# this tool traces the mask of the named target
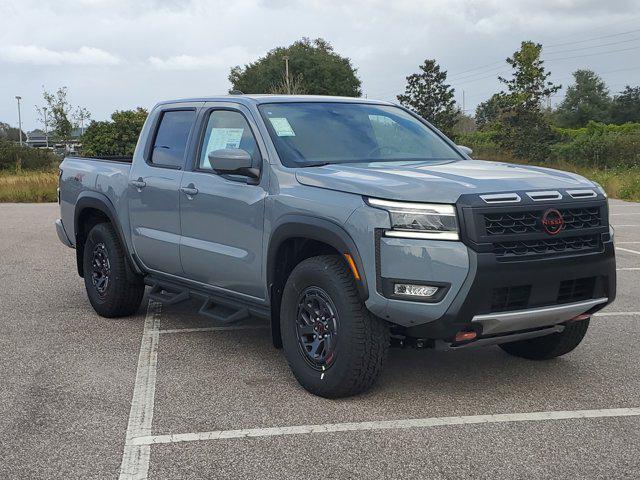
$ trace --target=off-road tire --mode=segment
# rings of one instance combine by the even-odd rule
[[[132,315],[138,311],[144,294],[145,287],[142,281],[132,282],[127,278],[125,252],[113,227],[110,223],[99,223],[92,228],[86,238],[83,255],[84,283],[90,303],[96,312],[103,317],[112,318]],[[109,281],[105,291],[101,295],[92,281],[92,262],[94,258],[94,249],[100,244],[104,245],[109,264]]]
[[[303,261],[294,268],[285,285],[281,305],[281,319],[280,323],[284,354],[295,377],[304,388],[315,395],[327,398],[337,398],[351,396],[364,392],[374,384],[380,374],[387,355],[389,344],[389,329],[384,321],[370,314],[359,296],[352,273],[342,257],[335,255],[326,255],[309,258]],[[336,307],[338,319],[338,331],[335,358],[326,370],[322,371],[310,365],[300,347],[296,326],[300,295],[310,287],[320,288],[326,293]]]
[[[580,321],[569,323],[562,332],[556,333],[541,337],[508,343],[500,344],[500,347],[506,352],[514,356],[520,357],[533,360],[546,360],[558,357],[568,353],[575,349],[582,341],[589,327],[589,319]]]

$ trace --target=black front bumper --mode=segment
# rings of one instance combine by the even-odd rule
[[[482,337],[481,325],[471,322],[474,316],[489,313],[495,313],[496,303],[496,292],[501,294],[515,288],[528,291],[526,302],[511,310],[523,310],[555,305],[564,300],[571,301],[572,297],[566,295],[567,288],[579,281],[589,280],[589,298],[608,298],[608,303],[612,302],[616,295],[616,273],[615,254],[613,242],[607,235],[600,252],[580,255],[508,262],[498,261],[494,253],[480,253],[469,249],[470,273],[460,291],[445,314],[436,321],[414,327],[408,327],[404,333],[410,337],[452,341],[457,332],[475,330]],[[592,309],[592,313],[604,307],[604,303]],[[566,293],[561,298],[561,292]]]

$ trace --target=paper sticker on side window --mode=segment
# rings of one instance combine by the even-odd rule
[[[287,118],[282,117],[269,118],[269,119],[277,135],[281,137],[290,136],[295,136],[295,133],[287,119]]]
[[[204,168],[210,169],[211,167],[208,157],[209,153],[217,150],[226,149],[238,149],[243,135],[244,128],[212,128],[204,154],[202,157],[201,167]]]

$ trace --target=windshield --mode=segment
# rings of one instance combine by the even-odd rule
[[[298,103],[262,104],[259,108],[284,166],[299,167],[336,163],[387,161],[405,161],[458,160],[462,158],[455,150],[427,126],[401,108],[382,105],[350,103]]]

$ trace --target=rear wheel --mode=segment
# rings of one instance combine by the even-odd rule
[[[283,292],[281,312],[281,331],[285,356],[298,382],[311,393],[328,398],[336,398],[355,395],[369,389],[378,377],[386,358],[389,342],[388,326],[382,320],[371,315],[359,298],[351,272],[341,257],[334,255],[311,257],[297,265],[289,277]]]
[[[501,344],[500,346],[505,352],[518,357],[535,360],[543,360],[555,358],[568,353],[575,349],[582,341],[589,327],[589,320],[583,320],[567,324],[562,332],[536,338],[514,342]]]
[[[84,278],[85,286],[89,300],[95,311],[101,316],[110,318],[131,315],[137,312],[143,297],[145,288],[143,282],[132,282],[127,278],[125,252],[112,225],[108,223],[100,223],[92,228],[87,236],[84,248],[83,261]]]

